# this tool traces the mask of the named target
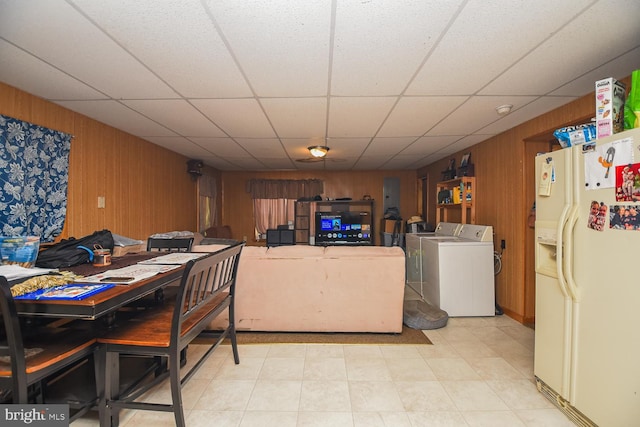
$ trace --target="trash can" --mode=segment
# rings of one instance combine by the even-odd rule
[[[382,245],[387,247],[396,246],[404,247],[404,233],[394,233],[382,232],[381,237]]]

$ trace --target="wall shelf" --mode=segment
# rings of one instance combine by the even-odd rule
[[[449,191],[449,196],[447,200],[441,203],[442,196],[438,196],[436,207],[436,223],[443,222],[454,222],[475,224],[475,204],[476,196],[475,177],[463,177],[436,183],[436,195],[444,194]],[[455,194],[459,192],[459,196]]]

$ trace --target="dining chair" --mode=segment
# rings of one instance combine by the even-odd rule
[[[192,246],[194,238],[193,237],[187,238],[157,238],[149,237],[147,241],[147,252],[156,251],[179,252],[189,252]]]
[[[194,239],[193,237],[187,238],[157,238],[149,237],[147,241],[147,252],[159,251],[162,252],[190,252]],[[164,291],[161,289],[155,292],[154,297],[155,303],[161,302],[164,297]]]
[[[97,343],[92,331],[81,331],[44,325],[23,330],[8,281],[4,276],[0,276],[0,304],[2,324],[0,343],[0,389],[10,390],[12,404],[41,403],[52,403],[46,392],[47,383],[59,378],[79,365],[93,362],[91,357],[97,349]],[[98,390],[102,388],[103,376],[95,371],[95,384],[92,383],[93,391],[90,395],[63,402],[70,404],[70,408],[78,409],[71,419],[76,419],[98,403]],[[76,383],[85,390],[87,389],[80,378]]]
[[[234,316],[234,304],[236,280],[240,255],[245,242],[238,242],[233,245],[191,261],[187,263],[174,299],[170,303],[168,297],[164,305],[143,311],[138,316],[125,319],[97,337],[101,345],[98,354],[98,365],[105,371],[104,397],[100,405],[101,425],[118,426],[120,408],[173,412],[176,426],[185,427],[181,389],[226,337],[230,339],[235,364],[239,363]],[[125,362],[120,355],[149,356],[166,362],[166,369],[121,390],[120,377],[120,367]],[[180,370],[180,353],[197,337],[206,338],[207,349],[184,374]],[[170,381],[171,403],[152,403],[146,397],[143,402],[139,397],[168,377]],[[229,324],[223,331],[208,331],[209,323],[228,309]]]

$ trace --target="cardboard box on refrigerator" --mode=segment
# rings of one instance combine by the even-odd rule
[[[596,82],[595,86],[596,106],[596,128],[597,138],[601,138],[624,131],[624,106],[626,93],[626,89],[624,84],[612,78],[607,78]]]

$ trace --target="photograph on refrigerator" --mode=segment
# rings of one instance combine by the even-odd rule
[[[639,205],[612,205],[609,212],[610,220],[610,228],[621,230],[640,230],[640,218],[638,215]]]
[[[631,164],[616,166],[616,201],[640,201],[640,163],[634,163],[636,164]]]
[[[591,202],[587,225],[591,229],[599,231],[603,231],[605,225],[606,219],[608,212],[607,205],[603,202],[594,201]]]

